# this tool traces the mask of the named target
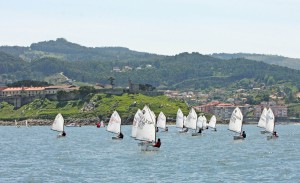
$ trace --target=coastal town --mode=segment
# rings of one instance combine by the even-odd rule
[[[276,118],[285,121],[288,117],[288,110],[287,105],[284,104],[284,100],[278,100],[263,101],[257,105],[253,105],[247,104],[246,98],[240,97],[232,98],[228,98],[225,103],[224,101],[212,100],[210,94],[199,92],[187,91],[189,92],[182,92],[174,90],[160,90],[158,91],[152,91],[152,95],[156,95],[163,94],[170,98],[183,100],[190,106],[194,108],[197,112],[201,112],[207,114],[216,115],[219,121],[225,121],[229,120],[232,113],[236,106],[240,108],[244,116],[245,116],[251,120],[259,118],[264,108],[267,107],[272,109]],[[80,87],[72,85],[57,85],[55,86],[33,87],[0,87],[0,102],[5,101],[12,104],[17,108],[27,103],[32,101],[37,98],[49,98],[57,101],[57,95],[61,92],[67,93],[71,93],[80,89]],[[125,88],[118,88],[112,89],[112,85],[96,85],[92,87],[94,87],[98,93],[109,93],[113,92],[120,95],[125,92]],[[130,93],[140,93],[144,92],[140,90],[140,85],[129,82],[129,87],[127,88]]]

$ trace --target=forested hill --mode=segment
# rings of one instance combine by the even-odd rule
[[[291,58],[275,55],[254,54],[242,53],[236,53],[232,54],[224,53],[216,53],[211,55],[212,56],[216,58],[225,59],[243,58],[251,60],[261,61],[266,63],[271,64],[287,67],[294,69],[300,70],[300,59],[296,58]]]
[[[269,85],[279,83],[292,82],[295,86],[298,82],[300,77],[300,71],[250,60],[242,59],[237,59],[223,60],[197,53],[183,53],[173,56],[162,57],[159,59],[154,59],[142,62],[134,59],[126,61],[78,61],[75,63],[72,61],[66,61],[51,57],[46,57],[30,62],[26,62],[0,51],[0,61],[1,67],[0,82],[10,82],[29,79],[38,80],[43,80],[47,77],[63,72],[65,76],[73,80],[91,83],[96,83],[109,84],[108,77],[115,77],[115,87],[121,86],[124,87],[128,86],[128,79],[135,83],[150,84],[156,87],[168,89],[204,89],[212,87],[225,87],[244,79],[251,79],[258,83],[263,83]],[[132,70],[122,70],[122,72],[113,72],[111,68],[116,67],[123,69],[128,65]]]
[[[78,44],[69,42],[63,38],[59,38],[55,40],[45,41],[37,43],[33,43],[30,47],[19,47],[15,46],[11,47],[7,46],[1,46],[0,51],[2,51],[15,56],[15,57],[19,57],[26,61],[31,61],[42,58],[46,57],[50,57],[57,58],[61,60],[70,61],[124,61],[133,60],[146,61],[156,59],[163,57],[155,54],[149,54],[149,53],[133,51],[123,47],[88,47],[82,46]]]

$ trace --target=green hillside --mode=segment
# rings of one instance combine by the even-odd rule
[[[230,54],[226,53],[219,53],[217,54],[212,54],[213,57],[221,59],[228,59],[243,58],[251,60],[261,61],[266,63],[268,64],[272,64],[276,65],[290,68],[300,70],[300,59],[294,58],[290,58],[282,56],[274,55],[255,54],[241,53]]]
[[[236,83],[246,79],[254,81],[258,85],[270,85],[279,84],[283,85],[287,83],[297,86],[300,76],[300,71],[296,70],[269,64],[259,61],[255,61],[243,58],[235,58],[229,59],[228,55],[225,60],[197,53],[183,53],[173,56],[162,56],[132,51],[126,48],[117,47],[113,48],[91,48],[68,42],[61,38],[54,41],[47,41],[33,44],[18,57],[14,55],[22,52],[21,48],[11,47],[10,54],[0,52],[0,85],[21,80],[45,80],[53,82],[62,79],[56,79],[57,73],[62,73],[72,81],[94,84],[96,83],[109,84],[108,78],[115,77],[114,83],[116,87],[127,87],[129,78],[134,83],[149,84],[159,89],[198,90],[220,87],[227,87],[235,85]],[[122,72],[113,72],[114,67],[120,68]],[[32,59],[29,63],[20,58]],[[5,50],[8,51],[9,47],[0,47]],[[125,66],[132,68],[124,71]]]
[[[8,104],[4,102],[1,103],[0,120],[8,120],[32,118],[54,119],[57,113],[62,113],[63,117],[81,118],[92,117],[109,118],[113,111],[117,110],[121,117],[125,121],[132,122],[133,117],[138,109],[142,109],[144,105],[148,105],[154,112],[158,117],[159,112],[163,111],[166,116],[170,118],[176,118],[176,115],[178,108],[181,108],[183,112],[187,115],[189,110],[186,104],[182,101],[178,100],[170,99],[164,96],[151,97],[139,94],[124,94],[121,96],[102,94],[96,94],[94,95],[90,95],[87,99],[83,100],[65,101],[51,101],[47,99],[37,99],[31,103],[27,104],[16,110],[13,110],[13,106]]]

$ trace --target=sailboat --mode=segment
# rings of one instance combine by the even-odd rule
[[[159,128],[165,130],[166,130],[166,117],[163,112],[160,112],[157,119],[157,128]]]
[[[60,112],[59,114],[57,114],[53,123],[51,129],[52,130],[56,131],[61,132],[57,137],[62,137],[66,135],[64,129],[64,119],[62,115],[61,114]]]
[[[135,138],[136,136],[138,126],[140,119],[141,119],[143,114],[141,110],[139,109],[138,109],[134,117],[132,126],[132,130],[131,137]]]
[[[123,134],[121,132],[121,119],[117,111],[114,111],[110,118],[108,125],[106,130],[110,132],[118,134],[120,136],[114,137],[111,138],[113,139],[123,139]]]
[[[203,121],[203,130],[208,129],[207,123],[207,119],[203,114],[202,119],[203,117],[202,123]]]
[[[233,112],[230,119],[229,126],[229,130],[233,131],[240,134],[242,131],[242,127],[243,115],[239,108],[237,107],[236,107]],[[244,137],[240,135],[238,136],[234,136],[234,140],[244,139]]]
[[[274,139],[274,138],[278,138],[277,134],[276,136],[274,135],[275,129],[275,118],[274,113],[273,113],[271,108],[269,108],[267,112],[266,119],[266,126],[265,128],[267,132],[271,133],[271,136],[267,136],[267,140]]]
[[[210,120],[208,124],[209,127],[214,129],[215,132],[216,130],[216,117],[217,116],[213,115]]]
[[[181,128],[181,132],[183,130],[184,122],[184,116],[181,110],[182,109],[178,109],[176,117],[176,126],[177,128]]]
[[[267,112],[268,112],[267,108],[264,108],[261,115],[257,126],[261,128],[265,128],[264,129],[266,128]],[[265,130],[263,131],[261,131],[261,134],[264,134],[268,132]]]
[[[19,126],[18,123],[15,119],[15,126],[19,128],[20,128],[20,124]]]
[[[139,140],[143,142],[143,143],[138,144],[141,146],[141,150],[144,151],[156,151],[160,148],[156,147],[153,147],[151,143],[156,142],[156,121],[154,113],[152,112],[148,106],[145,106],[142,111],[143,113],[140,120],[139,119],[136,135],[136,140]]]
[[[103,120],[101,120],[100,125],[103,127],[105,127],[105,124]]]

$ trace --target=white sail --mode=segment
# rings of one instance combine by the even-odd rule
[[[210,120],[208,126],[212,128],[216,128],[216,119],[215,115],[213,115]]]
[[[61,132],[64,131],[64,120],[63,116],[59,113],[60,114],[57,114],[54,121],[52,125],[52,129],[51,127],[52,130]]]
[[[275,132],[274,131],[275,125],[275,118],[271,108],[269,108],[267,112],[266,119],[266,128],[265,126],[266,131],[270,132],[271,133]]]
[[[100,123],[100,126],[105,127],[105,124],[102,120]]]
[[[229,126],[229,130],[239,133],[241,133],[242,129],[242,125],[243,117],[242,113],[238,107],[236,107],[233,112],[230,119]]]
[[[157,125],[155,125],[159,128],[165,129],[166,127],[166,117],[163,112],[160,112],[160,113],[157,119]]]
[[[203,128],[203,117],[200,115],[197,120],[197,127],[201,129]]]
[[[121,127],[121,119],[117,111],[114,111],[113,114],[112,114],[110,119],[106,130],[113,133],[120,133]]]
[[[141,115],[141,119],[138,124],[137,130],[136,137],[137,140],[148,141],[152,142],[156,140],[156,120],[154,114],[147,105],[143,109],[143,114]]]
[[[18,126],[18,124],[16,120],[15,121],[15,126]]]
[[[203,121],[202,119],[203,124],[201,125],[203,125],[203,129],[206,129],[207,127],[207,119],[203,114]]]
[[[28,122],[29,121],[25,120],[25,126],[28,127]]]
[[[183,128],[184,120],[183,122],[184,118],[183,114],[181,110],[182,109],[178,109],[176,119],[176,127],[179,128]]]
[[[194,109],[192,107],[186,119],[185,123],[185,127],[188,128],[192,129],[196,129],[197,117],[197,115]]]
[[[256,126],[263,128],[267,127],[266,126],[266,122],[267,112],[268,110],[265,108],[264,108],[259,120],[258,125]]]
[[[141,119],[141,118],[143,114],[141,110],[139,108],[135,115],[133,121],[132,129],[132,133],[131,136],[135,138],[136,136],[138,124]]]
[[[187,117],[185,115],[183,118],[183,126],[185,126],[186,120]]]

